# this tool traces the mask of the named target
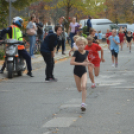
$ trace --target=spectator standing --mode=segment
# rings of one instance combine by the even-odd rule
[[[118,59],[119,47],[120,41],[119,37],[118,37],[115,29],[113,29],[112,32],[112,34],[109,38],[110,44],[110,48],[112,56],[112,64],[113,62],[112,66],[114,67],[118,67]]]
[[[71,48],[73,48],[73,44],[74,42],[73,38],[76,34],[76,28],[78,25],[78,23],[76,21],[76,17],[74,17],[73,16],[72,21],[69,26],[68,36],[69,35],[71,36],[69,36],[71,40]]]
[[[91,19],[92,19],[89,15],[88,17],[87,24],[87,31],[89,36],[90,27],[91,29],[92,27]]]
[[[62,26],[63,33],[62,31],[62,33],[59,37],[57,49],[57,54],[58,52],[58,51],[61,45],[62,47],[62,53],[64,56],[65,52],[64,54],[65,48],[65,36],[64,29],[65,25],[69,22],[64,18],[64,16],[60,18],[58,23],[57,26],[60,25],[58,26]]]
[[[55,49],[57,45],[58,39],[58,35],[59,37],[62,33],[62,26],[56,26],[55,28],[55,32],[57,33],[53,33],[52,31],[48,33],[48,34],[45,38],[42,44],[41,43],[41,48],[40,50],[46,64],[45,74],[46,74],[45,82],[50,82],[54,81],[56,82],[57,80],[54,76],[53,74],[54,66],[55,61],[54,63],[54,57]]]
[[[36,24],[38,29],[37,32],[38,39],[41,41],[42,44],[43,40],[43,23],[41,22],[40,21],[38,18]]]
[[[100,44],[102,41],[102,34],[101,29],[98,33],[98,37]]]
[[[33,59],[34,57],[34,55],[33,50],[35,46],[36,40],[37,31],[37,27],[35,21],[36,23],[36,17],[34,14],[31,16],[31,20],[28,24],[26,28],[27,29],[27,33],[29,37],[30,43],[30,55]]]

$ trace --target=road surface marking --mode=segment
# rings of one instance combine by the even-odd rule
[[[78,117],[58,117],[56,118],[55,118],[49,121],[45,124],[44,123],[43,127],[48,128],[52,127],[57,128],[70,127],[70,126],[74,121],[75,120],[76,121]]]
[[[79,108],[80,106],[80,104],[63,104],[65,105],[61,105],[60,108],[60,109],[69,108]]]

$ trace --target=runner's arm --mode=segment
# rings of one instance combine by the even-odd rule
[[[101,49],[101,61],[104,62],[105,62],[104,56],[104,52],[102,48]]]
[[[113,38],[113,40],[115,43],[115,44],[119,45],[120,44],[119,37],[117,41]]]

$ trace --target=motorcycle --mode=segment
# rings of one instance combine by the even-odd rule
[[[2,41],[1,40],[0,44],[6,44],[5,47],[5,54],[4,58],[5,56],[6,69],[8,73],[7,72],[7,77],[9,78],[13,78],[15,72],[16,74],[17,72],[18,76],[22,76],[22,72],[25,71],[26,67],[26,65],[24,60],[20,55],[19,57],[18,50],[18,45],[25,45],[25,42],[16,40],[17,39],[7,39]]]

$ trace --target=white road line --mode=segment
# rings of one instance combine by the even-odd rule
[[[45,132],[47,133],[42,133],[45,134],[50,134],[50,132]]]
[[[54,128],[58,128],[71,127],[69,126],[79,118],[77,117],[59,117],[55,118],[49,121],[45,124],[44,123],[43,127],[48,128],[53,127]]]

